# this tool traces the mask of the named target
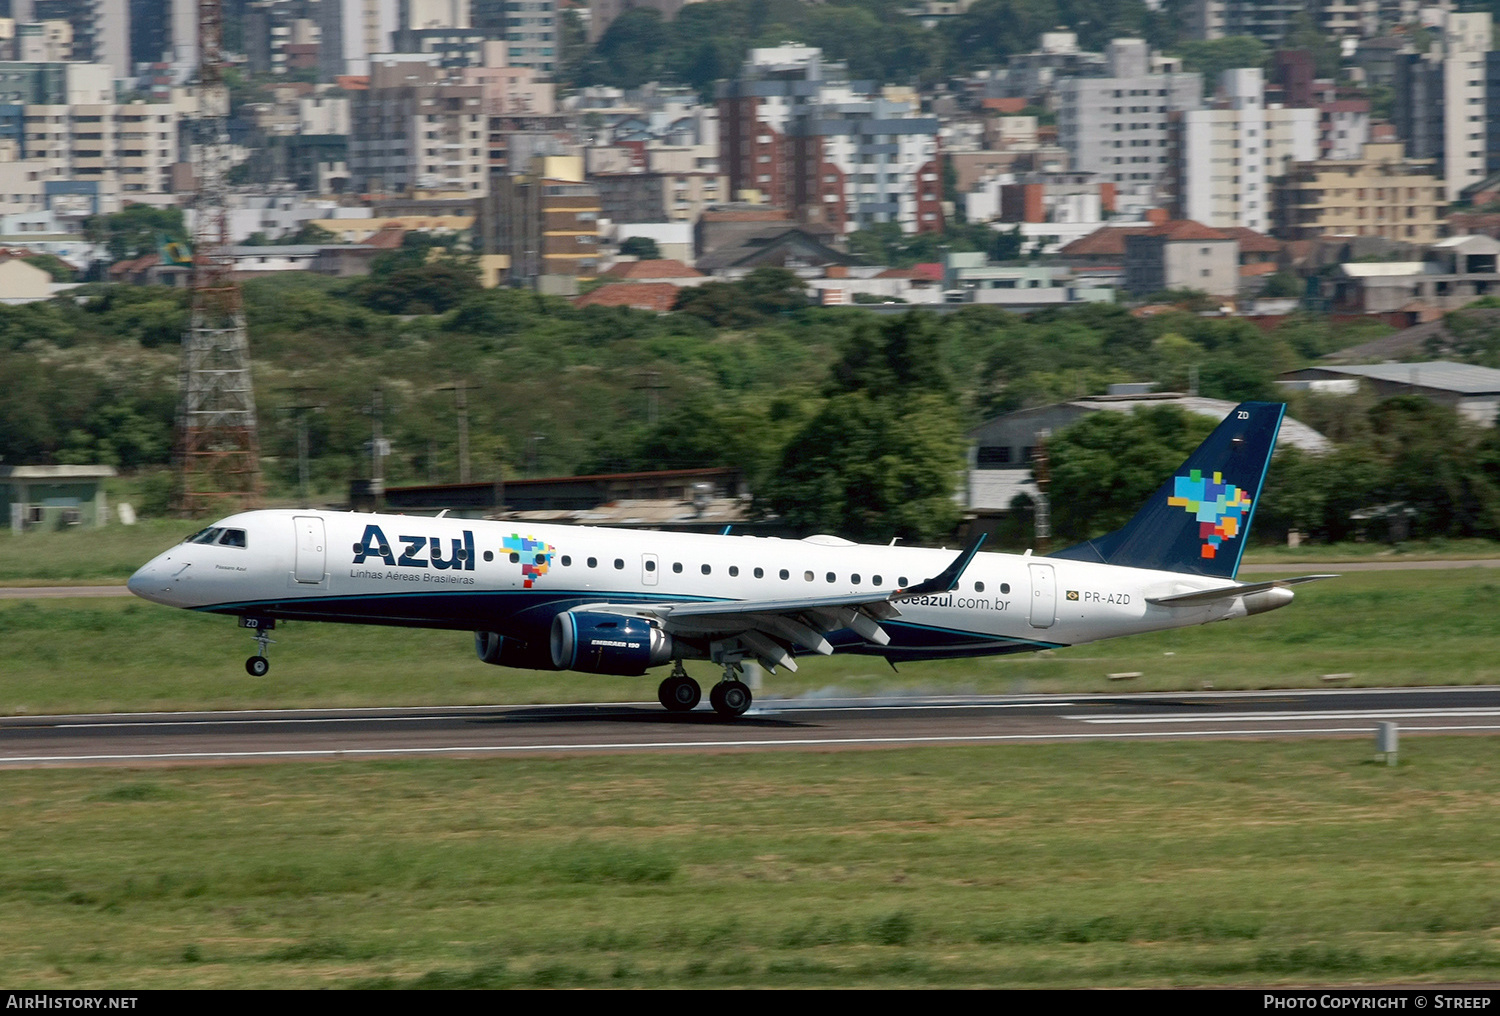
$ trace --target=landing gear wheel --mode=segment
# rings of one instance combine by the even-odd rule
[[[685,675],[673,675],[663,680],[659,687],[658,696],[660,703],[668,710],[674,712],[683,712],[690,711],[698,705],[701,699],[701,690],[697,682]]]
[[[261,656],[253,656],[246,659],[245,668],[247,673],[254,677],[263,677],[268,673],[270,665],[268,658]]]
[[[734,718],[742,715],[750,708],[752,701],[751,691],[743,682],[731,680],[717,683],[710,692],[710,703],[718,714],[726,718]]]

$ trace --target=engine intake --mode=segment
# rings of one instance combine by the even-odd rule
[[[648,668],[669,662],[673,654],[673,638],[643,619],[626,615],[588,612],[562,612],[554,618],[550,640],[552,664],[559,669],[622,676],[637,676],[645,673]]]

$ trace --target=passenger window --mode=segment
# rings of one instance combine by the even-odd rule
[[[655,572],[657,566],[655,560],[645,560],[645,570],[648,572]]]
[[[755,578],[759,579],[764,577],[764,572],[762,568],[756,567],[753,574]]]
[[[509,559],[511,563],[519,563],[520,558],[519,553],[515,552],[509,553]]]
[[[985,584],[981,581],[974,583],[975,592],[983,592],[985,589]]]
[[[898,585],[904,589],[908,584],[908,579],[904,576],[898,577]]]
[[[832,572],[828,572],[826,575],[826,581],[831,584],[836,582],[836,575]]]
[[[851,576],[851,583],[855,585],[859,585],[861,580],[860,574],[856,573]]]
[[[815,577],[814,572],[810,570],[804,572],[804,577],[805,581],[810,582],[814,581]]]
[[[1011,590],[1010,584],[1006,583],[1002,583],[1000,587],[1000,592],[1003,594],[1009,594]]]
[[[683,565],[679,562],[674,562],[672,566],[673,572],[678,574],[682,573],[683,569]]]
[[[587,567],[592,568],[597,568],[597,559],[593,557],[589,557],[587,560]]]
[[[711,574],[711,566],[707,564],[701,565],[701,570],[702,574],[707,575]]]
[[[537,553],[534,557],[534,564],[540,565],[546,562],[546,555],[543,553]]]
[[[872,578],[872,582],[877,588],[883,585],[883,580],[882,576],[878,575],[874,575]]]
[[[563,555],[561,558],[561,562],[564,567],[570,567],[572,563],[571,557],[568,555]]]
[[[786,569],[781,569],[779,573],[780,579],[785,580],[789,580],[789,571]]]
[[[624,559],[615,559],[614,564],[614,568],[617,570],[624,570]]]
[[[486,562],[492,562],[494,557],[494,552],[489,550],[485,550],[483,555]],[[566,564],[566,558],[565,561]]]
[[[730,577],[737,577],[739,573],[739,570],[737,566],[730,566],[728,570]]]

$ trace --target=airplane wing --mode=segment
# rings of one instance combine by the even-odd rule
[[[879,624],[901,614],[894,601],[903,597],[946,592],[956,588],[961,576],[986,538],[979,533],[940,574],[910,587],[842,595],[760,600],[667,602],[643,604],[591,604],[574,609],[617,613],[655,619],[664,630],[678,637],[697,638],[727,643],[723,648],[757,658],[771,670],[780,665],[795,672],[794,650],[799,646],[826,656],[834,651],[826,635],[847,628],[874,645],[889,645],[890,637]]]
[[[1313,581],[1339,577],[1335,574],[1317,574],[1291,578],[1219,587],[1212,589],[1158,597],[1147,597],[1146,602],[1151,604],[1172,607],[1198,606],[1274,588],[1282,588]]]

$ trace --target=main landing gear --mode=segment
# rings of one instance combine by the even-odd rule
[[[744,714],[751,707],[752,695],[749,687],[736,678],[741,670],[739,662],[725,662],[723,679],[710,689],[709,700],[716,713],[725,718],[735,718]],[[675,662],[673,671],[659,686],[658,697],[663,707],[673,712],[686,712],[696,707],[701,699],[701,690],[697,682],[688,676],[680,660]]]
[[[701,690],[697,682],[687,675],[680,660],[675,662],[673,672],[659,685],[658,697],[661,704],[668,710],[674,712],[686,712],[696,707],[701,699]]]

